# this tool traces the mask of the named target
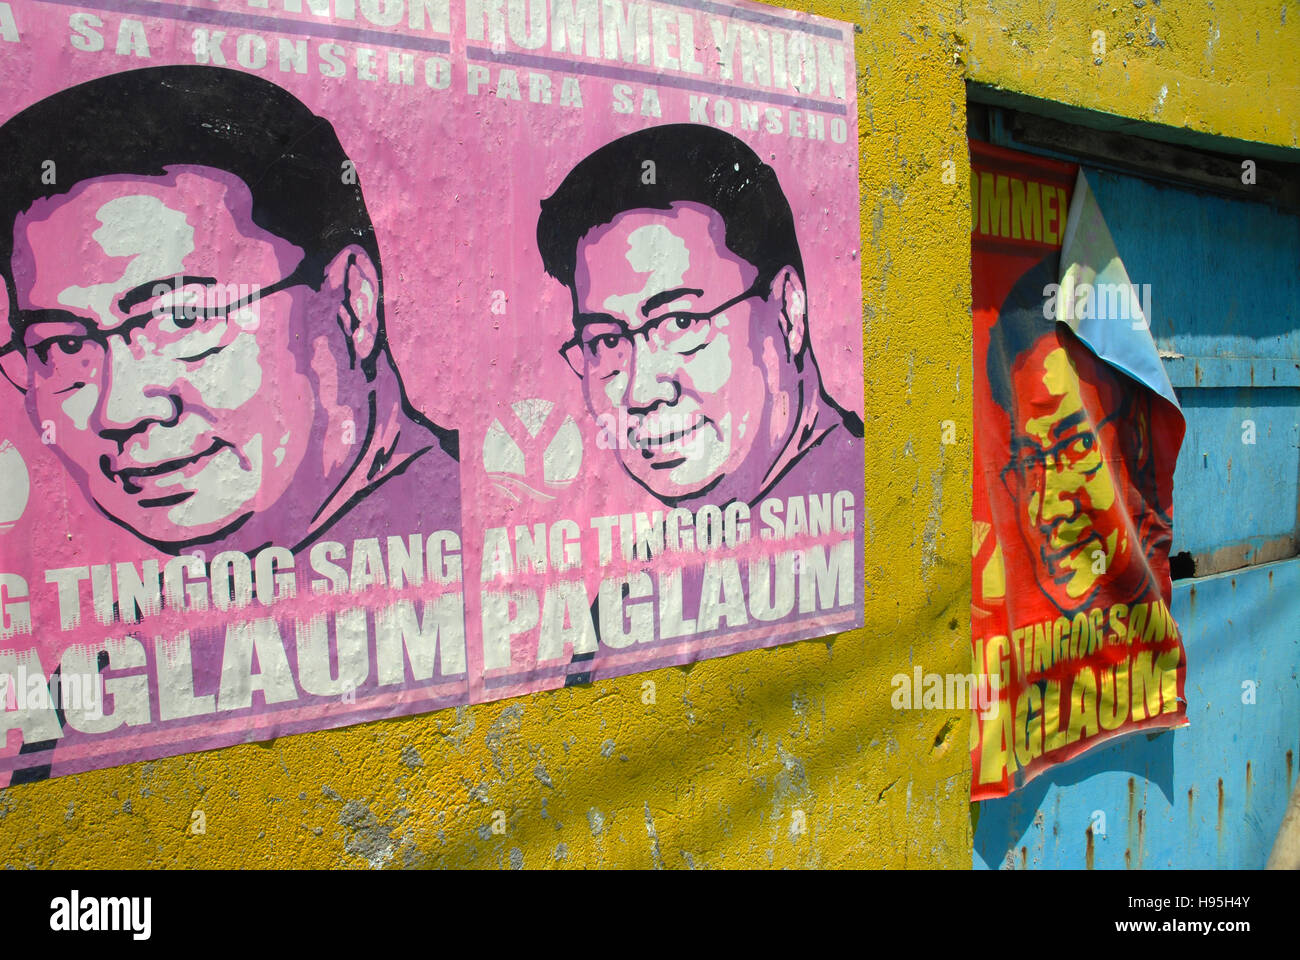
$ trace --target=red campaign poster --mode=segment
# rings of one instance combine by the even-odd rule
[[[973,800],[1005,796],[1050,767],[1121,734],[1186,725],[1185,661],[1180,632],[1169,611],[1173,471],[1184,428],[1180,411],[1156,391],[1099,358],[1059,315],[1062,248],[1079,172],[1076,165],[971,142],[974,401],[972,632],[974,671],[990,692],[977,703],[971,738]],[[1082,304],[1079,289],[1070,288],[1071,304]],[[1139,348],[1149,337],[1137,323]],[[1143,364],[1121,362],[1130,371]]]

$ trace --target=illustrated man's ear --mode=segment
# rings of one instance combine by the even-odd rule
[[[807,300],[803,283],[794,268],[787,266],[778,271],[773,280],[770,299],[775,298],[780,305],[779,321],[787,346],[787,359],[797,359],[802,356],[807,339]]]
[[[350,354],[354,362],[370,360],[378,346],[380,327],[379,302],[380,290],[378,270],[370,257],[360,246],[354,244],[346,247],[335,256],[326,267],[323,287],[337,302],[337,320],[348,340]]]
[[[22,393],[26,393],[27,374],[24,357],[18,350],[6,351],[12,331],[9,322],[10,305],[7,285],[3,277],[0,277],[0,372],[7,381]]]

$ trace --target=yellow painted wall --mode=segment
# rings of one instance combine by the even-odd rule
[[[1278,4],[1180,4],[1177,15],[1158,6],[1037,0],[875,4],[798,0],[793,6],[857,23],[862,187],[861,211],[867,440],[865,630],[507,701],[84,774],[0,791],[0,864],[7,866],[564,866],[693,867],[814,866],[970,866],[967,718],[934,711],[894,712],[889,679],[897,672],[969,670],[970,357],[968,196],[964,81],[970,79],[1098,110],[1289,146],[1297,142],[1297,34]],[[1090,30],[1126,24],[1154,17],[1160,46],[1114,38],[1101,68],[1092,63]],[[956,423],[956,445],[940,443],[945,420]],[[655,682],[655,703],[641,702],[646,679]],[[203,811],[204,834],[189,830],[195,810]],[[945,183],[943,161],[953,160],[957,183]],[[498,810],[506,832],[491,831]]]
[[[1295,148],[1300,144],[1300,5],[1291,0],[1111,0],[1107,2],[1022,0],[987,0],[963,5],[965,16],[956,20],[971,80],[1099,111],[1194,131]],[[1105,54],[1094,53],[1094,30],[1105,33]]]

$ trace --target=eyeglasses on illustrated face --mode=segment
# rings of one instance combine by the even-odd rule
[[[1016,492],[1014,488],[1031,490],[1040,488],[1050,460],[1058,471],[1077,472],[1088,478],[1097,472],[1103,464],[1096,434],[1090,429],[1080,429],[1059,440],[1048,449],[1044,449],[1033,439],[1025,437],[1013,440],[1010,461],[1002,472],[1002,481],[1009,491]]]
[[[57,389],[88,379],[102,369],[110,338],[121,336],[126,343],[140,330],[155,350],[185,362],[198,362],[225,348],[213,344],[213,332],[233,315],[239,323],[256,323],[258,317],[240,316],[259,300],[306,281],[302,268],[267,286],[246,292],[245,285],[222,285],[213,278],[182,276],[142,285],[126,293],[118,302],[123,311],[139,306],[143,309],[109,331],[101,328],[92,320],[66,310],[37,310],[17,312],[12,340],[0,348],[0,358],[17,351],[28,361],[38,380]]]
[[[627,369],[635,352],[634,343],[636,337],[644,336],[647,342],[681,356],[688,356],[702,349],[712,341],[715,328],[713,322],[723,312],[747,300],[764,295],[763,284],[757,282],[747,290],[708,312],[674,311],[649,320],[634,331],[625,324],[611,316],[588,317],[572,339],[562,345],[559,352],[576,375],[583,378],[607,379]]]

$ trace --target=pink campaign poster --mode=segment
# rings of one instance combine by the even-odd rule
[[[703,0],[9,0],[0,10],[0,784],[524,694],[843,631],[862,624],[863,401],[855,72],[851,25],[752,3]]]

